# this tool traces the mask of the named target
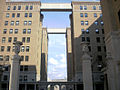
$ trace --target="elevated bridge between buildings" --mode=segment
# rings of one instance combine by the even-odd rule
[[[65,28],[61,29],[52,28],[48,28],[47,31],[48,34],[66,34],[66,29]]]
[[[68,12],[72,11],[72,8],[71,3],[41,3],[41,8],[40,6],[41,11],[58,11],[56,12],[63,11],[68,11]]]

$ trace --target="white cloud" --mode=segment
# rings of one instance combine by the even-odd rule
[[[58,63],[58,61],[53,58],[50,58],[49,61],[50,64],[57,65]]]

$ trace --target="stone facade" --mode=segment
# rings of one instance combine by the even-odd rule
[[[105,32],[105,40],[107,52],[107,55],[106,66],[103,71],[105,76],[105,90],[120,90],[120,84],[119,86],[120,82],[120,54],[119,56],[120,50],[120,1],[118,0],[101,0],[102,9],[103,13],[103,17]]]

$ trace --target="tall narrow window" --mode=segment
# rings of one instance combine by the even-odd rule
[[[84,6],[84,10],[87,10],[87,6]]]
[[[88,17],[88,15],[89,14],[85,13],[85,17]]]
[[[15,7],[14,5],[13,10],[16,10],[16,6]]]
[[[84,21],[81,21],[81,25],[84,25]]]
[[[83,6],[80,6],[80,10],[83,10]]]
[[[32,13],[29,13],[29,17],[32,17]]]
[[[20,13],[17,13],[17,17],[20,17]]]
[[[6,34],[7,33],[7,29],[4,29],[3,32],[3,34]]]
[[[12,34],[13,33],[13,29],[10,29],[9,34]]]
[[[119,21],[120,23],[120,9],[118,13]]]
[[[30,10],[33,10],[33,6],[30,6]]]
[[[7,46],[7,52],[10,52],[11,47],[9,46]]]
[[[3,55],[0,55],[0,61],[3,61]]]
[[[21,10],[21,6],[18,6],[18,10]]]
[[[1,46],[1,52],[3,52],[5,48],[4,46]]]
[[[29,52],[29,48],[31,47],[27,46],[26,47],[26,52]]]
[[[80,13],[80,17],[83,17],[83,13]]]
[[[6,17],[8,18],[9,17],[9,13],[6,13]]]
[[[93,10],[96,10],[96,6],[93,6]]]
[[[8,24],[8,21],[5,21],[5,26],[9,25]]]
[[[17,40],[17,37],[14,37],[14,42],[18,41]]]
[[[6,39],[6,37],[2,37],[2,43],[5,43]]]
[[[12,37],[8,37],[8,41],[9,43],[12,42]]]
[[[26,6],[25,10],[28,10],[28,6]]]
[[[10,6],[8,6],[7,10],[10,10]]]
[[[15,17],[15,13],[12,13],[12,17],[14,18]]]

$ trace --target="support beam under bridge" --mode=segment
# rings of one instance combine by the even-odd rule
[[[41,11],[58,11],[56,12],[63,11],[72,11],[72,8],[71,3],[41,3],[41,8],[40,6]]]

